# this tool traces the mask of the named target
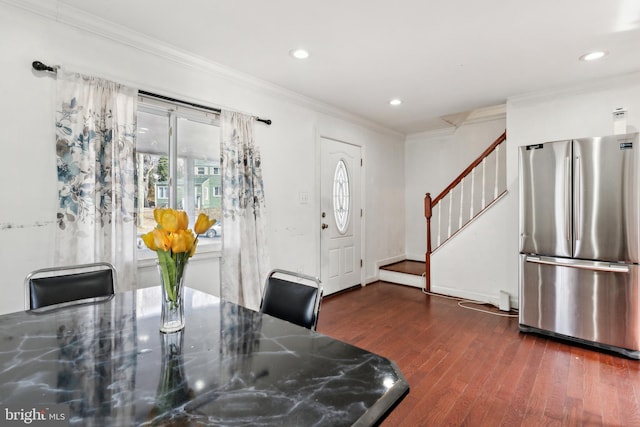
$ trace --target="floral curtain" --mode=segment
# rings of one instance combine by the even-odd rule
[[[253,126],[254,118],[235,112],[222,111],[221,116],[222,183],[223,237],[221,296],[225,299],[254,310],[259,309],[264,281],[267,274],[268,259],[265,234],[264,213],[265,202],[259,149],[254,144]]]
[[[132,289],[135,283],[135,238],[136,234],[134,216],[135,177],[134,172],[137,90],[105,80],[59,70],[57,78],[56,125],[56,143],[59,203],[57,215],[56,265],[70,265],[104,261],[112,263],[118,271],[118,291]]]

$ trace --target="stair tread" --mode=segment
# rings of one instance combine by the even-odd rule
[[[392,271],[396,272],[415,275],[420,276],[425,273],[425,264],[424,262],[409,260],[404,260],[399,262],[393,263],[379,268],[382,270]]]

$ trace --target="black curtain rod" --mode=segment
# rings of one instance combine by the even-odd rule
[[[214,112],[220,114],[222,110],[206,106],[198,104],[192,103],[169,97],[142,90],[138,90],[139,94],[163,100],[177,103],[201,109]],[[34,61],[32,64],[33,69],[39,71],[50,72],[56,74],[57,72],[57,67],[51,67],[39,61]],[[271,126],[272,122],[270,119],[264,119],[259,117],[255,117],[255,120],[266,124]]]

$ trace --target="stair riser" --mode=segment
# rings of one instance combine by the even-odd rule
[[[394,283],[416,287],[420,288],[424,288],[424,278],[421,276],[380,269],[379,272],[379,280]]]

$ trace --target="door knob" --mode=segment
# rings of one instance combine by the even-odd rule
[[[324,229],[328,228],[328,224],[322,223],[321,228]]]

